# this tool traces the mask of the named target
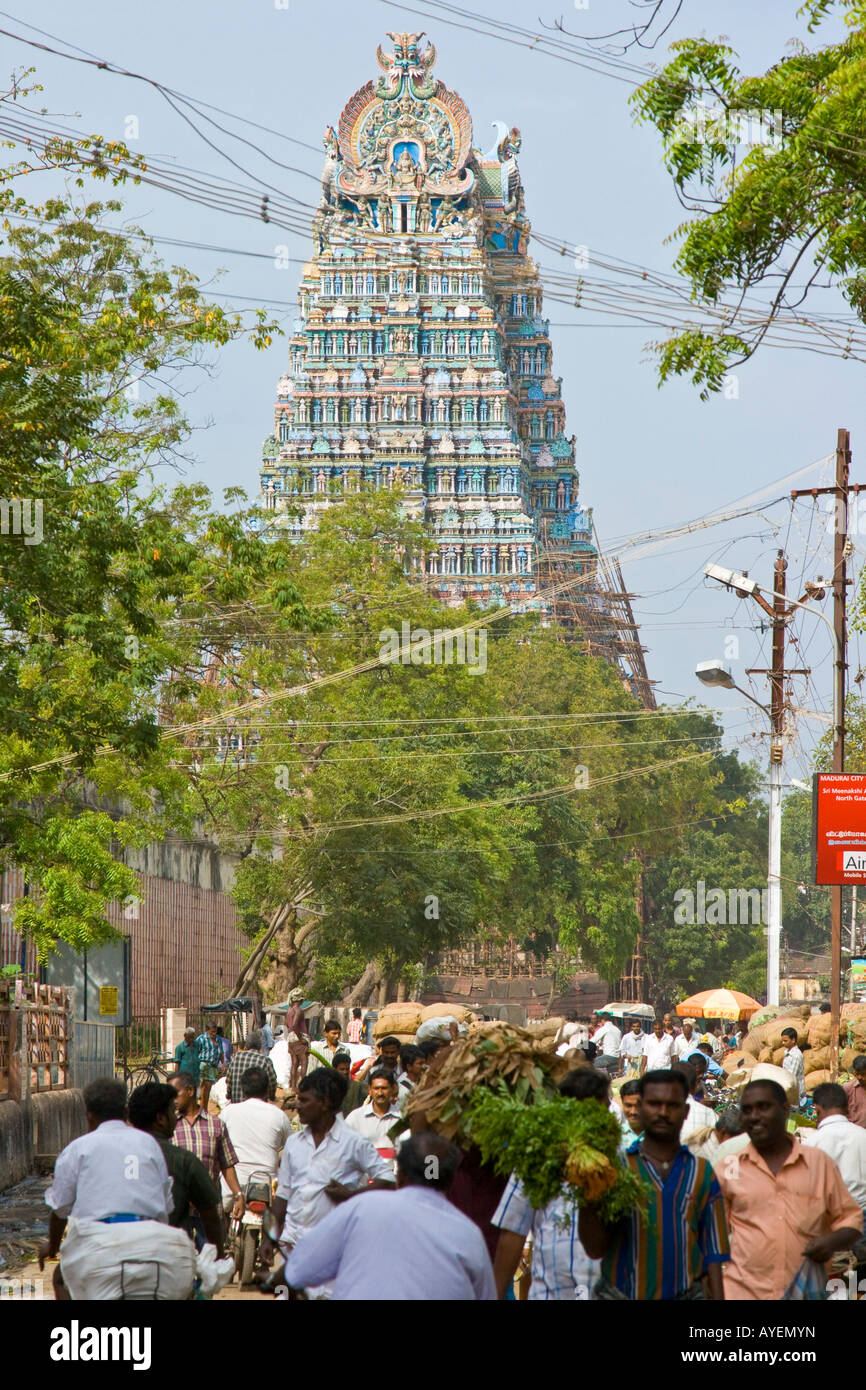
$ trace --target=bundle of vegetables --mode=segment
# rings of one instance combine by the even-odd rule
[[[430,1072],[411,1094],[404,1113],[407,1120],[414,1114],[423,1113],[428,1126],[448,1138],[468,1138],[465,1122],[469,1105],[479,1089],[502,1086],[519,1104],[528,1106],[556,1094],[558,1085],[570,1068],[570,1064],[555,1054],[553,1036],[539,1037],[534,1032],[501,1021],[474,1024],[449,1048],[442,1063]]]
[[[617,1156],[621,1140],[620,1124],[604,1105],[593,1099],[577,1100],[557,1095],[529,1106],[516,1099],[504,1086],[496,1089],[479,1088],[471,1100],[464,1130],[489,1164],[501,1175],[516,1174],[533,1207],[542,1208],[562,1194],[575,1206],[594,1205],[605,1222],[614,1223],[645,1202],[642,1184]]]

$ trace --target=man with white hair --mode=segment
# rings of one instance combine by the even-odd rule
[[[681,1061],[687,1058],[695,1049],[699,1040],[695,1033],[696,1021],[690,1017],[683,1020],[681,1033],[674,1038],[674,1052],[676,1061]]]
[[[193,1078],[198,1088],[200,1077],[200,1066],[201,1056],[196,1041],[195,1029],[191,1026],[185,1028],[182,1042],[177,1045],[174,1054],[174,1059],[177,1071],[184,1072]]]

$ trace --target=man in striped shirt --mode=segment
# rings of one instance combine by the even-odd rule
[[[172,1138],[173,1145],[191,1151],[201,1162],[214,1182],[218,1184],[221,1175],[235,1198],[232,1215],[239,1218],[243,1214],[244,1202],[236,1172],[237,1155],[227,1130],[219,1117],[207,1114],[197,1103],[195,1082],[189,1073],[181,1071],[171,1077],[170,1081],[176,1092],[177,1123]]]
[[[592,1297],[603,1300],[643,1300],[724,1299],[721,1266],[731,1258],[721,1189],[709,1164],[680,1143],[679,1137],[687,1106],[688,1084],[684,1075],[666,1069],[646,1072],[639,1082],[644,1133],[626,1152],[625,1161],[647,1189],[646,1221],[635,1210],[615,1226],[606,1226],[591,1206],[580,1210],[579,1231],[582,1243],[589,1256],[602,1259],[602,1273]]]
[[[208,1103],[211,1085],[218,1080],[225,1069],[222,1050],[217,1032],[217,1025],[215,1021],[208,1021],[204,1032],[195,1039],[199,1057],[200,1101],[202,1109],[206,1111]]]

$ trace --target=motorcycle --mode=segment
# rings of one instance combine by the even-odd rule
[[[249,1176],[244,1193],[245,1209],[241,1218],[233,1218],[231,1223],[230,1238],[236,1264],[239,1283],[246,1286],[252,1283],[259,1258],[259,1251],[263,1230],[263,1220],[270,1207],[273,1180],[267,1170],[255,1170]]]
[[[285,1265],[278,1257],[271,1271],[260,1281],[259,1292],[271,1296],[280,1301],[306,1301],[309,1295],[303,1290],[290,1288],[284,1281]],[[263,1232],[276,1248],[281,1234],[281,1226],[270,1208],[263,1213]]]

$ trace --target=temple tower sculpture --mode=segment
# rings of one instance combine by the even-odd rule
[[[436,52],[419,34],[393,33],[393,52],[376,51],[382,75],[360,87],[326,135],[321,200],[314,219],[314,251],[303,270],[288,369],[277,385],[274,432],[264,443],[261,473],[263,499],[296,534],[316,523],[317,513],[364,486],[401,487],[407,511],[424,521],[431,540],[423,561],[429,586],[446,601],[539,608],[539,554],[555,552],[568,569],[591,573],[595,565],[591,512],[579,504],[573,437],[566,436],[560,379],[556,378],[538,268],[528,254],[530,231],[518,165],[520,133],[499,122],[496,142],[486,154],[473,147],[472,120],[463,100],[433,75]]]

